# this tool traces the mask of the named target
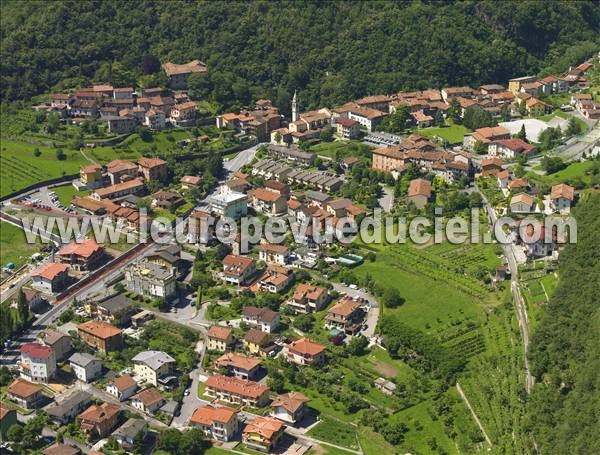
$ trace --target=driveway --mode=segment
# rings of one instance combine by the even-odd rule
[[[188,396],[184,396],[180,410],[180,414],[173,419],[170,426],[180,429],[186,427],[190,418],[196,409],[198,407],[203,404],[208,404],[209,401],[198,398],[198,386],[200,382],[200,374],[203,372],[202,365],[205,353],[205,340],[203,340],[198,342],[195,349],[198,354],[198,361],[194,369],[190,374],[191,380],[191,385],[188,387],[190,392]]]
[[[390,186],[381,185],[383,192],[382,197],[378,199],[379,204],[384,210],[388,212],[392,210],[394,202],[394,193],[393,188],[388,187]]]

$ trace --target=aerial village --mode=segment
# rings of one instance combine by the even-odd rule
[[[394,299],[343,278],[356,266],[375,259],[353,245],[316,244],[309,235],[301,242],[270,243],[264,239],[245,253],[240,235],[230,245],[218,244],[214,230],[204,236],[190,234],[187,244],[134,244],[120,250],[89,237],[53,247],[18,282],[9,297],[15,309],[24,303],[39,322],[27,329],[28,341],[6,340],[2,360],[10,365],[12,377],[1,405],[2,435],[17,421],[28,421],[39,408],[45,410],[45,425],[62,436],[41,452],[46,455],[92,453],[105,449],[135,452],[151,450],[156,431],[196,428],[225,451],[238,449],[274,453],[307,453],[320,441],[311,431],[322,423],[311,407],[320,383],[319,369],[383,341],[376,330],[382,299]],[[429,216],[450,189],[463,191],[461,208],[486,208],[483,220],[509,215],[514,217],[512,250],[517,262],[556,261],[565,239],[554,236],[551,243],[524,244],[520,236],[520,219],[544,215],[566,217],[578,199],[578,188],[562,182],[540,191],[518,170],[527,162],[542,161],[539,139],[547,128],[568,129],[567,115],[540,121],[553,111],[542,95],[569,94],[571,99],[557,110],[589,123],[600,118],[600,105],[585,92],[588,61],[559,76],[521,77],[497,84],[372,95],[336,107],[302,110],[302,93],[294,93],[289,119],[269,99],[259,99],[251,107],[213,117],[214,127],[231,133],[240,146],[236,155],[223,161],[223,177],[208,184],[201,171],[174,177],[173,161],[157,154],[83,165],[72,183],[75,193],[69,203],[60,203],[49,186],[45,199],[33,188],[7,202],[15,211],[26,209],[69,217],[91,216],[123,222],[123,232],[136,235],[144,216],[179,215],[195,223],[205,219],[288,216],[297,224],[308,218],[320,225],[346,217],[359,221],[381,206],[386,212]],[[189,75],[211,71],[202,61],[194,60],[184,64],[163,63],[168,86],[143,89],[102,85],[49,95],[49,102],[34,108],[59,115],[63,123],[77,126],[93,118],[118,136],[144,129],[155,132],[196,126],[197,102],[186,91]],[[475,109],[501,122],[475,129],[452,143],[438,136],[420,134],[431,127],[468,116]],[[388,400],[397,395],[395,381],[384,374],[362,375],[360,381]],[[322,155],[314,148],[326,144],[358,144],[351,153]],[[366,403],[341,387],[338,398],[348,408],[362,408]],[[494,269],[494,281],[510,276],[510,263]],[[393,118],[402,118],[401,134],[385,128]],[[597,144],[576,158],[586,160],[599,153]],[[370,182],[364,192],[357,189],[366,178]]]

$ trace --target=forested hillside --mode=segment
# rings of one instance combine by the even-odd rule
[[[544,314],[533,339],[530,354],[534,373],[538,380],[529,404],[529,411],[533,432],[542,454],[561,454],[572,453],[585,454],[600,453],[600,216],[600,194],[596,194],[580,205],[574,215],[578,223],[578,243],[566,247],[560,258],[560,282]]]
[[[312,108],[318,104],[333,105],[367,94],[450,85],[505,82],[508,78],[529,73],[560,71],[592,54],[600,42],[600,8],[595,1],[567,2],[512,1],[494,2],[230,2],[68,1],[52,2],[7,0],[2,3],[2,51],[1,94],[3,100],[23,99],[58,88],[69,88],[93,82],[111,82],[116,85],[153,81],[141,77],[143,56],[152,55],[163,61],[181,62],[198,58],[208,63],[210,71],[200,91],[204,98],[229,107],[246,103],[258,97],[269,96],[285,111],[295,88],[301,92],[302,108]]]

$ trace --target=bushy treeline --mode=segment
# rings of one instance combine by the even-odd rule
[[[453,382],[454,376],[463,369],[465,364],[465,359],[451,349],[441,345],[439,341],[427,334],[402,322],[397,315],[384,315],[378,328],[383,336],[385,346],[392,358],[400,358],[413,366],[432,373],[433,376],[444,380],[449,384]]]
[[[230,108],[267,95],[286,111],[295,88],[300,92],[302,109],[325,105],[334,105],[368,94],[453,85],[505,82],[510,77],[539,72],[561,71],[591,55],[599,46],[600,9],[595,1],[549,2],[528,1],[480,2],[346,2],[225,2],[94,1],[82,0],[53,2],[29,1],[5,1],[2,6],[2,42],[1,95],[3,100],[23,99],[57,88],[65,88],[97,82],[154,84],[162,79],[149,74],[158,68],[157,60],[180,62],[196,59],[204,60],[210,69],[205,81],[195,87],[201,96]]]
[[[578,242],[567,246],[561,255],[559,268],[560,280],[555,292],[543,314],[532,340],[530,356],[533,373],[537,379],[528,407],[533,434],[542,454],[583,454],[600,453],[600,216],[600,194],[596,193],[580,205],[574,213],[578,227]]]

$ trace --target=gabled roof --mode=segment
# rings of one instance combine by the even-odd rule
[[[251,433],[256,433],[268,440],[272,439],[274,435],[283,429],[283,424],[279,421],[273,418],[259,416],[246,425],[243,431],[244,434]]]
[[[525,193],[521,193],[516,195],[511,198],[510,205],[517,203],[523,203],[531,207],[534,203],[534,198],[531,196]]]
[[[104,403],[101,405],[92,405],[82,413],[80,415],[81,420],[89,422],[96,424],[103,422],[112,418],[120,412],[120,406],[110,403]]]
[[[103,250],[103,245],[98,243],[92,239],[84,239],[82,243],[76,242],[72,242],[66,246],[59,250],[58,255],[61,256],[73,255],[80,256],[84,258],[88,258],[97,252]]]
[[[269,334],[256,329],[249,329],[247,333],[246,333],[244,337],[244,341],[261,346],[271,339]]]
[[[261,360],[256,358],[235,353],[226,353],[217,359],[215,363],[217,367],[229,367],[241,369],[248,371],[250,371],[260,366],[262,362]]]
[[[114,380],[107,385],[114,385],[117,390],[121,392],[133,387],[137,387],[137,383],[130,375],[126,374],[114,379]]]
[[[21,346],[20,353],[28,356],[34,358],[41,358],[46,359],[50,357],[54,351],[52,347],[37,343],[27,343]]]
[[[53,280],[59,275],[66,272],[69,268],[68,264],[56,263],[46,263],[32,272],[31,275],[33,277],[41,277],[47,280]]]
[[[197,408],[194,412],[190,419],[190,423],[208,426],[212,426],[216,422],[227,424],[229,422],[237,415],[239,411],[235,409],[223,406],[204,405]]]
[[[162,166],[167,164],[167,162],[157,157],[151,158],[147,157],[143,157],[139,159],[138,159],[137,163],[142,167],[152,169],[152,168]]]
[[[134,357],[132,359],[133,362],[143,363],[153,370],[159,369],[163,365],[167,363],[175,363],[175,359],[168,354],[164,352],[160,351],[142,351]]]
[[[91,320],[84,323],[78,325],[78,329],[82,331],[90,334],[98,338],[105,339],[110,338],[114,336],[121,335],[122,330],[108,323],[101,321]]]
[[[25,399],[41,391],[42,387],[37,384],[19,378],[12,382],[9,386],[7,390],[9,394]]]
[[[225,341],[231,336],[233,332],[231,328],[215,325],[211,326],[207,334],[208,337],[220,340]]]
[[[331,307],[328,311],[328,313],[333,314],[338,314],[346,317],[352,314],[359,309],[361,305],[357,302],[351,299],[345,298]]]
[[[317,355],[323,352],[326,348],[326,347],[313,341],[308,338],[302,338],[293,342],[289,345],[289,349],[300,354],[312,356]]]
[[[295,300],[301,300],[305,298],[312,300],[320,299],[322,295],[327,293],[327,289],[309,284],[305,283],[300,283],[297,287],[294,293],[293,298]]]
[[[280,314],[266,307],[259,307],[248,306],[243,308],[242,315],[249,318],[255,318],[262,322],[270,323],[274,321]]]
[[[73,363],[84,368],[95,361],[99,361],[100,359],[88,353],[82,352],[84,353],[77,352],[68,359],[70,363]]]
[[[269,391],[268,387],[252,381],[219,375],[213,375],[208,378],[206,382],[206,386],[219,390],[222,390],[229,393],[252,398],[258,398]]]
[[[153,387],[151,387],[141,391],[135,395],[130,399],[135,400],[142,402],[146,407],[151,406],[164,400],[162,395],[159,390]]]
[[[564,198],[573,201],[574,197],[575,188],[567,184],[561,183],[552,187],[550,197],[554,200],[560,198]]]
[[[431,184],[428,180],[422,179],[415,179],[410,182],[408,190],[408,197],[420,196],[424,196],[428,198],[431,196]]]
[[[272,407],[276,407],[280,406],[287,410],[288,412],[293,413],[297,411],[301,407],[311,400],[303,394],[299,392],[290,392],[288,393],[279,395],[271,404]]]

